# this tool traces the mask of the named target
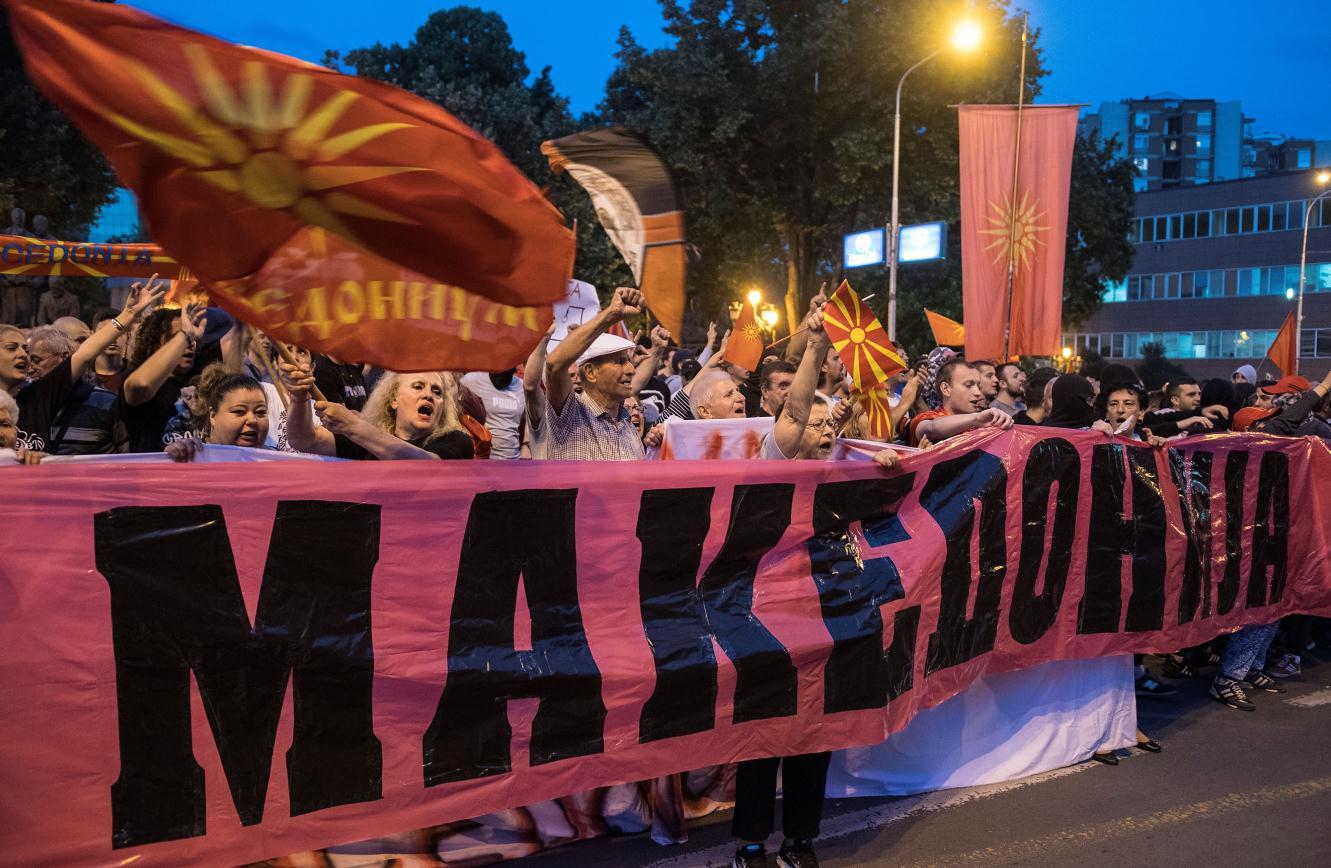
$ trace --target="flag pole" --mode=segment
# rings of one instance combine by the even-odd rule
[[[1005,319],[1004,358],[1000,361],[1005,362],[1011,358],[1012,307],[1014,291],[1016,258],[1015,254],[1017,209],[1022,119],[1025,91],[1025,75],[1027,51],[1029,12],[1023,16],[1023,29],[1021,39],[1021,51],[1019,93],[1016,116],[1015,142],[1014,147],[1012,192],[1009,207],[1009,237]]]

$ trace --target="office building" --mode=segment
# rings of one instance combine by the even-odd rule
[[[1253,134],[1254,119],[1244,116],[1240,102],[1185,98],[1174,93],[1160,93],[1152,96],[1102,104],[1098,112],[1084,115],[1079,125],[1084,133],[1098,132],[1103,139],[1116,138],[1119,156],[1130,159],[1137,170],[1136,189],[1142,192],[1267,175],[1331,165],[1331,142]]]
[[[1261,373],[1276,373],[1264,357],[1287,314],[1295,309],[1305,212],[1310,201],[1327,188],[1317,183],[1315,171],[1305,170],[1192,186],[1181,186],[1138,194],[1132,235],[1137,253],[1128,279],[1108,289],[1101,309],[1065,335],[1064,343],[1080,353],[1091,350],[1109,359],[1137,364],[1147,343],[1163,344],[1166,356],[1198,378],[1229,375],[1240,364],[1260,366]],[[1301,374],[1320,378],[1331,365],[1331,199],[1330,195],[1313,205],[1309,220]]]

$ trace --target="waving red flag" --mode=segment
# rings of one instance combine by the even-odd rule
[[[1296,317],[1292,310],[1287,316],[1265,356],[1281,371],[1282,376],[1297,374],[1298,360],[1298,347],[1296,333]]]
[[[561,300],[575,247],[560,214],[493,144],[436,105],[383,83],[346,75],[261,50],[238,46],[172,25],[127,6],[64,0],[5,0],[12,31],[33,81],[106,153],[120,178],[136,192],[156,242],[207,282],[253,276],[302,229],[316,226],[432,279],[508,305],[528,305]]]
[[[1021,109],[1020,154],[1016,190],[1013,185],[1013,168],[1017,137],[1018,107],[1006,105],[972,105],[959,108],[961,213],[965,355],[973,359],[999,359],[1014,355],[1055,355],[1059,349],[1070,178],[1079,106],[1026,106]],[[1009,263],[1014,271],[1011,311],[1007,310]],[[1010,314],[1010,345],[1005,347],[1004,332]]]
[[[847,281],[843,281],[829,299],[823,311],[824,328],[847,370],[851,375],[858,390],[867,392],[907,366],[892,342],[888,340],[885,331],[868,306],[863,303]]]
[[[749,372],[757,371],[761,361],[764,344],[762,328],[756,319],[754,306],[746,302],[734,324],[732,332],[722,353],[722,359]]]

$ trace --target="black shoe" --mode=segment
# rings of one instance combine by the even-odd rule
[[[762,843],[744,845],[737,850],[732,863],[732,868],[768,868],[766,849]]]
[[[810,842],[806,840],[786,840],[782,845],[778,853],[776,863],[781,868],[818,868],[819,863]]]
[[[1163,674],[1167,677],[1177,679],[1193,678],[1198,674],[1196,669],[1185,661],[1170,655],[1167,659],[1163,668]]]
[[[1106,765],[1115,766],[1119,765],[1119,759],[1115,753],[1111,752],[1097,752],[1092,755],[1091,759],[1095,761]]]
[[[1217,676],[1210,689],[1210,695],[1216,699],[1235,709],[1246,711],[1255,711],[1256,707],[1247,697],[1240,682],[1221,676]]]
[[[1250,669],[1243,682],[1247,686],[1253,689],[1275,694],[1285,693],[1286,689],[1264,671],[1257,669]]]
[[[1175,687],[1163,684],[1148,674],[1137,677],[1135,684],[1136,695],[1161,697],[1175,694],[1177,692]]]
[[[1162,750],[1162,746],[1151,738],[1146,740],[1137,742],[1136,747],[1143,751],[1154,753],[1160,753]]]
[[[1217,666],[1221,664],[1223,656],[1214,650],[1209,650],[1207,656],[1207,660],[1206,665],[1211,666]]]

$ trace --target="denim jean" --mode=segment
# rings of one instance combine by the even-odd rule
[[[1264,665],[1266,653],[1278,629],[1278,622],[1264,625],[1252,625],[1242,628],[1231,636],[1221,661],[1221,672],[1225,677],[1236,680],[1244,679],[1252,667],[1260,668]]]

